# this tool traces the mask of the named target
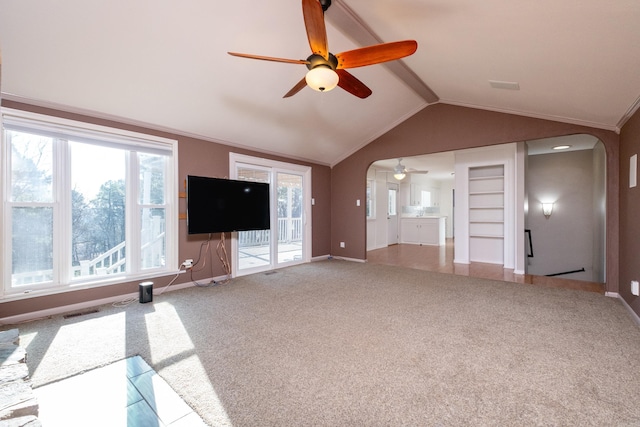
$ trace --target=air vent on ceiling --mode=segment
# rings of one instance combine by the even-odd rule
[[[491,87],[498,89],[519,90],[520,88],[519,83],[517,82],[499,81],[493,80],[489,80]]]

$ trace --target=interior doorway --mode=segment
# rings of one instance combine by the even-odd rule
[[[563,137],[526,141],[525,170],[533,163],[551,164],[558,163],[560,170],[569,171],[568,164],[561,161],[555,162],[553,156],[564,153],[566,157],[579,156],[579,152],[591,160],[588,170],[580,175],[579,179],[572,181],[555,173],[544,172],[540,174],[544,179],[553,179],[544,185],[558,188],[571,181],[573,189],[565,189],[556,200],[554,212],[548,219],[543,216],[541,204],[544,197],[537,193],[541,186],[536,184],[537,189],[529,186],[533,178],[529,175],[523,179],[526,196],[524,201],[518,201],[518,206],[524,205],[524,216],[514,232],[525,234],[528,229],[532,240],[522,239],[522,246],[531,243],[533,247],[533,257],[529,257],[529,247],[522,251],[524,272],[543,276],[585,269],[557,277],[605,283],[606,273],[606,157],[604,146],[596,137],[588,135],[572,135]],[[458,193],[454,178],[456,151],[402,158],[402,162],[413,175],[407,174],[412,178],[420,172],[428,171],[427,177],[439,177],[430,197],[439,203],[440,212],[447,217],[447,239],[454,239],[454,211],[459,210],[460,206],[454,206],[454,195]],[[387,220],[382,221],[379,217],[367,219],[366,247],[369,252],[387,246]],[[393,182],[393,168],[399,163],[397,158],[373,162],[367,174],[367,179],[384,188],[387,182]],[[412,205],[412,192],[410,183],[405,180],[400,182],[395,181],[399,186],[398,198],[400,202],[398,211],[401,217],[404,207]],[[575,188],[580,188],[580,192],[587,202],[581,201],[579,210],[571,201],[572,193],[576,193]],[[580,239],[579,250],[568,248],[558,252],[552,246],[559,247],[557,239],[563,243],[576,244]],[[544,257],[561,263],[557,266],[553,265],[545,266]],[[568,151],[554,150],[557,145],[569,145]],[[577,231],[568,232],[569,228],[582,223]],[[375,200],[371,202],[380,209],[386,208]],[[570,225],[559,226],[563,221],[568,221]],[[403,242],[401,234],[398,241]],[[575,258],[581,252],[580,259]],[[448,205],[451,211],[446,211]]]
[[[398,244],[399,231],[398,220],[399,222],[398,213],[398,184],[387,183],[387,195],[388,199],[387,208],[387,246]]]

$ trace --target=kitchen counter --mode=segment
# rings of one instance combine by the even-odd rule
[[[400,222],[400,239],[401,243],[424,245],[434,245],[438,246],[445,245],[445,216],[402,216]]]

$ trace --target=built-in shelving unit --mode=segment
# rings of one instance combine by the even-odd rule
[[[504,165],[493,165],[489,166],[475,167],[469,169],[469,261],[504,264]]]

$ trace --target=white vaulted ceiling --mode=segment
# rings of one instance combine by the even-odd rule
[[[600,1],[514,0],[334,0],[326,15],[329,49],[333,54],[361,47],[364,27],[384,42],[415,38],[418,43],[417,53],[403,60],[405,75],[384,66],[376,65],[349,70],[374,91],[370,97],[362,100],[339,89],[319,94],[307,88],[287,100],[281,97],[306,74],[306,66],[252,60],[228,56],[229,51],[304,60],[310,53],[304,27],[300,0],[169,1],[115,0],[107,2],[80,0],[0,0],[0,49],[2,53],[2,97],[119,120],[331,165],[336,163],[428,105],[439,102],[564,121],[617,131],[637,105],[640,93],[640,2],[633,0]],[[520,90],[493,88],[489,81],[517,83]],[[408,82],[406,70],[417,79]]]

